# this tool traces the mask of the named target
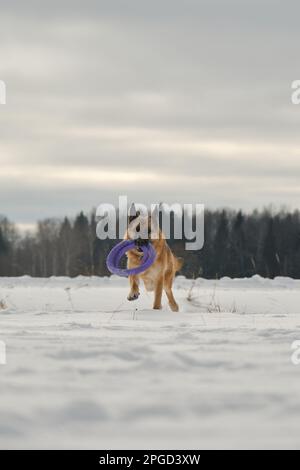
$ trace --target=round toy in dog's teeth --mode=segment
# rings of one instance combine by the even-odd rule
[[[107,267],[111,273],[126,277],[130,275],[134,275],[139,274],[145,271],[152,265],[154,261],[156,256],[156,252],[151,243],[146,244],[139,247],[143,252],[143,256],[141,259],[141,264],[134,268],[129,269],[125,269],[119,268],[119,264],[122,258],[127,251],[131,250],[136,248],[136,242],[133,240],[124,240],[117,244],[110,252],[108,256],[106,261]]]

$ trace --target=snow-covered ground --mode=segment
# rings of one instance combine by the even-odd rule
[[[7,448],[285,448],[300,448],[300,367],[291,363],[291,342],[300,339],[300,282],[282,277],[271,281],[255,276],[251,279],[211,281],[200,279],[194,282],[178,276],[174,292],[182,311],[173,314],[167,307],[160,311],[151,310],[152,296],[143,291],[137,302],[127,302],[127,281],[119,278],[52,278],[48,279],[16,278],[0,278],[0,339],[6,343],[7,365],[0,365],[0,448]]]

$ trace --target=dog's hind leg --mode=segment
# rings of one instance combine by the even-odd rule
[[[162,307],[161,302],[163,287],[163,279],[162,277],[157,280],[155,287],[154,300],[153,309],[161,309]]]
[[[164,289],[166,293],[168,299],[169,305],[172,311],[177,312],[179,309],[178,305],[174,297],[172,290],[172,286],[174,278],[172,272],[166,272],[164,278]]]
[[[130,301],[136,300],[139,296],[139,281],[138,276],[134,275],[130,275],[129,277],[130,287],[130,291],[127,298]]]

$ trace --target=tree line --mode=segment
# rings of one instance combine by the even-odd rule
[[[270,210],[248,212],[225,210],[205,210],[205,238],[204,247],[198,251],[184,251],[185,240],[176,240],[172,237],[168,242],[175,254],[185,259],[181,274],[190,278],[203,277],[207,278],[236,277],[247,277],[257,274],[267,277],[288,276],[300,279],[300,211],[282,211],[274,213]],[[21,234],[16,225],[3,216],[0,216],[0,276],[12,276],[29,275],[35,277],[93,275],[102,276],[109,275],[105,262],[108,252],[116,242],[115,240],[99,240],[96,236],[96,223],[95,213],[85,214],[81,211],[75,218],[47,219],[38,222],[36,232]]]

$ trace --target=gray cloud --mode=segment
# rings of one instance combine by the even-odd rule
[[[7,84],[7,106],[0,106],[0,211],[20,222],[30,222],[49,215],[61,215],[96,206],[101,200],[112,201],[121,193],[139,201],[174,200],[202,202],[209,206],[227,205],[249,209],[269,204],[299,206],[299,133],[300,107],[290,105],[291,82],[298,77],[297,56],[299,3],[272,1],[163,1],[88,1],[0,2],[2,39],[0,43],[1,77]],[[137,174],[138,180],[129,176]]]

